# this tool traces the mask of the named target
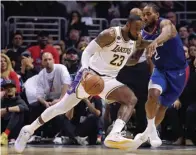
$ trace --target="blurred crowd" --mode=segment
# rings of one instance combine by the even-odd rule
[[[17,1],[13,2],[4,2],[6,12],[5,16],[8,17],[12,15],[20,15],[33,16],[39,15],[46,16],[54,16],[65,17],[69,20],[67,36],[60,41],[55,40],[50,36],[50,32],[40,31],[37,37],[37,44],[32,43],[25,48],[23,42],[23,36],[22,32],[14,32],[10,42],[1,52],[1,129],[2,133],[0,138],[1,144],[12,144],[18,135],[21,128],[26,124],[32,123],[45,109],[57,103],[64,95],[80,66],[80,61],[82,53],[91,40],[88,32],[88,28],[80,17],[104,17],[109,21],[114,18],[124,18],[128,16],[129,12],[132,8],[137,7],[141,9],[145,6],[146,2],[106,2],[102,3],[81,1],[81,2],[72,1],[66,2],[61,1],[39,2],[41,3],[22,1]],[[118,103],[104,104],[110,101],[104,101],[98,96],[94,96],[82,101],[67,113],[56,117],[35,132],[28,143],[50,143],[61,144],[90,145],[101,144],[105,136],[110,130],[113,123],[117,116],[117,112],[119,107]],[[195,23],[186,23],[178,24],[175,11],[179,9],[173,2],[165,1],[163,2],[156,2],[161,9],[160,14],[171,21],[176,27],[183,42],[185,55],[190,67],[190,78],[186,87],[179,100],[174,103],[172,108],[168,109],[165,119],[158,129],[161,137],[167,144],[180,145],[192,145],[196,144],[196,28]],[[133,138],[138,133],[143,132],[146,126],[146,119],[144,106],[147,99],[148,84],[150,76],[150,68],[145,58],[142,57],[137,65],[129,67],[125,66],[120,72],[117,79],[131,88],[135,93],[138,99],[138,103],[135,109],[134,114],[124,129],[127,137]],[[15,7],[7,7],[14,3]],[[44,2],[44,5],[39,4]]]

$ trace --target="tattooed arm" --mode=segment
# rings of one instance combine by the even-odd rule
[[[145,40],[141,39],[141,35],[140,37],[136,43],[136,48],[131,56],[128,60],[126,64],[128,66],[132,66],[136,64],[137,64],[141,56],[143,55],[144,51],[145,48],[152,43],[152,40]]]
[[[92,55],[96,52],[99,51],[101,52],[103,47],[107,46],[108,45],[109,45],[115,41],[115,30],[111,28],[109,29],[107,29],[100,33],[97,38],[91,41],[88,45],[83,52],[81,60],[82,66],[83,69],[88,68],[89,64],[89,60]]]

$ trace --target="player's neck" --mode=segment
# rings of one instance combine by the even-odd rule
[[[123,26],[120,30],[123,38],[125,41],[129,41],[130,39],[128,35],[128,30],[127,32],[126,26]]]

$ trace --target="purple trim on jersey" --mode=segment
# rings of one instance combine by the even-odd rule
[[[69,95],[73,93],[76,93],[76,89],[81,80],[83,72],[84,71],[78,71],[75,77],[75,78],[71,84],[67,92],[68,95],[69,93]]]

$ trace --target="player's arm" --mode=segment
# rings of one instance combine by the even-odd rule
[[[162,20],[160,24],[161,32],[161,34],[155,39],[155,43],[156,42],[158,46],[162,45],[162,44],[170,39],[174,38],[177,34],[177,31],[175,27],[171,22],[170,20]]]
[[[152,43],[152,40],[143,40],[140,35],[140,39],[139,37],[138,41],[136,41],[136,48],[133,53],[128,60],[126,64],[128,66],[132,66],[138,63],[139,60],[142,55],[143,55],[144,51],[145,48]]]
[[[107,46],[108,45],[109,45],[115,41],[115,30],[111,28],[112,29],[107,29],[101,32],[98,36],[98,37],[91,41],[88,45],[83,52],[81,60],[83,70],[84,68],[88,68],[89,64],[89,60],[92,55],[96,52],[101,52],[103,47]]]

